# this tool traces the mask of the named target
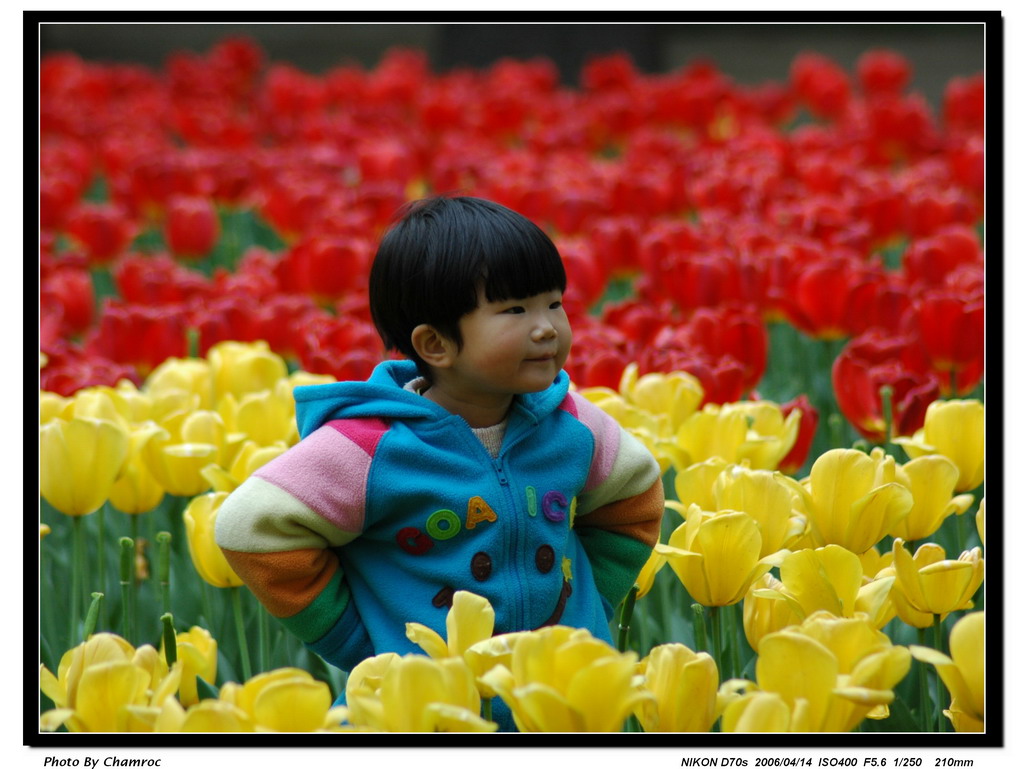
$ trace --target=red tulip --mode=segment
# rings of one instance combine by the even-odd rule
[[[172,260],[166,253],[147,255],[132,253],[126,255],[115,264],[112,271],[119,294],[127,303],[147,305],[162,305],[180,303],[192,297],[203,297],[211,295],[209,283],[205,277]]]
[[[793,61],[790,71],[790,81],[796,94],[813,113],[821,118],[834,119],[839,117],[845,112],[850,100],[850,81],[846,72],[828,57],[815,53],[801,53]]]
[[[831,255],[816,263],[812,263],[795,276],[792,287],[793,292],[785,309],[792,323],[805,333],[819,339],[837,339],[850,334],[847,323],[849,299],[852,290],[864,278],[867,268],[860,262],[847,256]]]
[[[168,202],[164,233],[167,245],[176,258],[191,260],[201,259],[210,253],[215,246],[220,234],[220,223],[217,212],[211,200],[204,197],[196,197],[174,196]]]
[[[811,403],[806,394],[801,394],[794,399],[781,405],[782,415],[788,417],[793,411],[798,409],[801,413],[798,434],[794,445],[784,458],[780,461],[778,469],[782,472],[794,476],[803,466],[806,461],[813,442],[819,421],[819,411]]]
[[[44,173],[40,176],[39,207],[40,229],[59,229],[64,225],[70,213],[74,208],[82,191],[68,172],[57,172]]]
[[[99,356],[86,354],[77,346],[62,340],[54,344],[42,348],[47,357],[46,365],[40,370],[40,389],[67,397],[86,387],[97,386],[113,386],[123,379],[129,380],[137,386],[141,385],[141,379],[133,367],[115,362]]]
[[[102,203],[82,203],[67,216],[66,232],[81,245],[91,265],[105,265],[110,263],[128,247],[137,232],[137,227],[120,206]]]
[[[980,218],[981,213],[977,201],[971,199],[963,192],[955,188],[941,190],[912,192],[908,196],[908,233],[911,238],[925,237],[934,234],[949,225],[956,224],[974,225]]]
[[[102,308],[98,325],[91,334],[86,346],[88,354],[102,357],[115,362],[136,367],[143,376],[169,357],[185,357],[187,353],[187,323],[180,306],[150,307],[142,305],[128,305],[107,298]]]
[[[862,436],[875,443],[887,441],[881,388],[886,385],[892,388],[892,427],[894,435],[909,435],[923,426],[927,405],[939,397],[940,389],[938,377],[930,373],[913,372],[903,364],[901,358],[903,350],[911,343],[907,338],[887,336],[885,331],[873,330],[851,340],[837,356],[832,369],[832,381],[837,403],[843,414]]]
[[[905,286],[890,273],[881,271],[876,274],[866,276],[850,290],[848,298],[845,325],[851,335],[859,335],[872,328],[891,330],[901,328],[906,318],[911,311],[911,298]]]
[[[895,51],[878,49],[866,52],[858,58],[856,66],[857,76],[861,87],[865,93],[870,95],[883,94],[900,94],[910,81],[912,69],[910,62],[901,54]]]
[[[903,268],[909,284],[916,288],[934,287],[943,284],[948,275],[963,265],[985,266],[981,243],[975,231],[967,225],[955,224],[947,226],[928,237],[915,240],[909,244],[902,256]]]
[[[741,392],[752,390],[764,374],[767,364],[768,335],[762,320],[752,309],[724,305],[701,308],[695,311],[686,324],[675,328],[665,328],[652,342],[655,347],[666,346],[693,351],[699,350],[708,360],[730,359],[741,367]]]
[[[41,309],[56,303],[61,309],[60,316],[62,333],[68,335],[76,335],[86,330],[92,322],[94,313],[94,293],[91,275],[86,269],[68,266],[54,268],[41,282],[40,296]]]
[[[349,238],[313,237],[298,243],[287,251],[274,269],[283,290],[308,294],[321,303],[329,303],[337,300],[349,291],[365,287],[371,255],[369,241]]]
[[[918,333],[934,369],[941,371],[955,371],[968,367],[984,356],[985,325],[984,298],[978,295],[967,295],[945,288],[937,288],[925,292],[914,302]]]
[[[985,122],[985,82],[983,73],[968,77],[953,77],[945,87],[943,102],[943,116],[949,128],[957,130],[974,131],[983,131]]]
[[[714,358],[699,351],[689,351],[678,349],[648,349],[637,352],[636,358],[640,373],[685,371],[696,377],[700,382],[704,391],[704,398],[701,405],[709,403],[721,404],[739,401],[745,393],[746,372],[743,365],[730,356]]]

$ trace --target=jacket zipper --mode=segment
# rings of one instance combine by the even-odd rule
[[[504,448],[493,461],[499,482],[503,489],[510,514],[510,553],[509,564],[514,581],[515,599],[512,620],[514,628],[524,629],[525,618],[524,614],[525,592],[522,577],[522,555],[519,551],[522,547],[519,541],[523,534],[521,517],[516,507],[516,501],[504,465]]]

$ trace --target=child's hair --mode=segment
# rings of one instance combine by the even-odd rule
[[[398,211],[398,218],[381,239],[369,276],[369,300],[373,321],[387,349],[397,350],[415,362],[422,376],[431,379],[429,368],[417,354],[410,340],[413,329],[426,323],[460,346],[459,318],[477,308],[479,288],[490,302],[525,298],[553,290],[565,291],[566,275],[559,252],[549,237],[535,224],[523,216],[492,201],[466,196],[439,196],[411,202]]]

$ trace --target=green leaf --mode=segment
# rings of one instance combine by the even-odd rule
[[[217,689],[200,676],[196,676],[197,692],[200,700],[211,699],[216,699],[219,697],[219,693]]]

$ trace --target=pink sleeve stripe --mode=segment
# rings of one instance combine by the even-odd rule
[[[353,442],[372,458],[376,450],[377,445],[383,435],[389,428],[388,424],[379,418],[359,418],[351,419],[334,420],[326,424],[336,430]]]
[[[621,433],[618,424],[613,418],[579,394],[570,392],[567,401],[571,398],[573,409],[567,408],[565,401],[560,407],[577,417],[593,434],[595,442],[594,454],[589,475],[583,489],[584,493],[599,486],[609,478],[618,454]]]
[[[339,431],[325,425],[312,433],[278,458],[257,470],[254,474],[290,494],[315,513],[345,533],[360,534],[364,525],[366,488],[372,458],[363,447]]]

